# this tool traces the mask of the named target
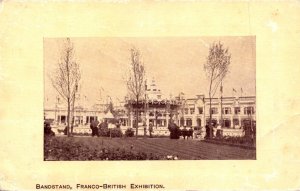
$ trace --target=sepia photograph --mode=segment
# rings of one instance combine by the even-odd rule
[[[256,160],[256,36],[202,36],[196,37],[86,37],[43,38],[44,87],[44,161],[127,160]]]
[[[4,1],[0,1],[0,130],[1,135],[0,190],[161,190],[165,191],[174,190],[300,190],[299,151],[300,89],[299,40],[300,22],[299,0],[281,2],[231,1],[113,1],[109,0],[101,1]]]
[[[97,1],[0,1],[0,131],[1,135],[0,164],[0,190],[121,190],[199,191],[210,190],[300,190],[299,150],[300,90],[300,64],[300,37],[300,1],[212,1],[117,1],[113,0]]]

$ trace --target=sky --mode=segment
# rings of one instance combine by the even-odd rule
[[[96,103],[107,100],[109,95],[114,103],[124,100],[127,91],[125,81],[130,65],[130,49],[134,47],[140,50],[141,56],[145,66],[146,74],[148,80],[156,79],[155,80],[158,87],[166,98],[177,96],[181,92],[185,93],[187,98],[192,98],[199,94],[203,94],[208,98],[208,88],[209,82],[204,69],[209,50],[209,46],[215,42],[222,42],[228,48],[231,55],[231,62],[229,68],[229,72],[223,82],[223,96],[235,96],[235,94],[246,96],[255,96],[255,62],[256,58],[255,51],[255,36],[246,36],[236,37],[153,37],[149,38],[143,37],[137,37],[131,38],[127,37],[75,38],[70,38],[75,50],[75,57],[80,66],[81,73],[80,90],[81,101],[84,101],[85,106],[90,106]],[[50,77],[57,65],[65,38],[44,38],[44,97],[45,107],[53,105],[57,94],[50,81]]]

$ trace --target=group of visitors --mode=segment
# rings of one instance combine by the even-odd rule
[[[221,138],[223,133],[222,132],[222,128],[220,124],[216,124],[215,126],[213,125],[211,125],[211,129],[208,124],[205,127],[206,134],[205,135],[205,139],[208,139],[213,137],[220,138]],[[216,125],[216,129],[215,127]]]
[[[185,140],[187,138],[188,140],[189,137],[193,138],[193,132],[194,132],[192,127],[188,127],[190,128],[188,130],[185,126],[181,131],[181,134]]]
[[[170,138],[173,139],[179,139],[181,135],[185,139],[190,137],[193,138],[194,132],[193,128],[191,127],[190,126],[187,130],[187,127],[183,127],[183,129],[180,129],[178,125],[173,121],[175,120],[170,120],[170,122],[168,126],[168,128],[170,132]]]
[[[148,129],[149,133],[149,137],[152,138],[153,138],[152,132],[153,133],[154,132],[153,129],[153,123],[151,122],[149,122],[149,128]],[[144,131],[144,137],[146,137],[147,133],[147,126],[146,122],[143,123]]]
[[[208,124],[205,127],[206,134],[205,135],[205,139],[214,138],[212,137],[221,138],[223,136],[223,132],[222,128],[220,124],[212,125],[211,124],[211,129]],[[251,124],[245,123],[242,127],[244,135],[243,136],[247,138],[252,138],[252,139],[256,137],[256,123]]]
[[[95,120],[91,122],[90,127],[92,131],[92,137],[96,136],[98,137],[100,136],[99,132],[101,129],[105,129],[109,127],[108,126],[107,120],[105,120],[100,123],[99,122],[98,120]]]

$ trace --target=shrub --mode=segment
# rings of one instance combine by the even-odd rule
[[[123,135],[123,134],[120,128],[114,128],[110,129],[106,128],[100,128],[99,131],[99,136],[106,137],[122,137]]]
[[[72,139],[66,139],[62,140],[54,139],[51,137],[45,137],[44,142],[44,160],[161,160],[159,159],[167,160],[163,156],[150,153],[150,154],[143,152],[136,152],[133,150],[127,150],[123,148],[115,148],[103,147],[100,149],[92,148],[78,142],[76,142]]]
[[[133,137],[134,135],[134,130],[132,128],[128,128],[125,132],[125,136],[128,137]]]
[[[178,126],[174,126],[169,128],[170,134],[170,138],[173,139],[179,139],[180,135],[181,135],[181,131]]]
[[[110,136],[109,131],[110,130],[106,127],[107,128],[101,128],[97,131],[99,131],[99,136],[106,137]]]
[[[114,129],[110,129],[110,135],[108,136],[115,137],[122,137],[123,135],[123,134],[120,128],[112,128]]]

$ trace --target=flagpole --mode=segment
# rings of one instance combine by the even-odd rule
[[[234,93],[236,94],[233,93],[233,97],[236,97],[237,96],[237,92],[233,87],[232,92],[236,92]]]

